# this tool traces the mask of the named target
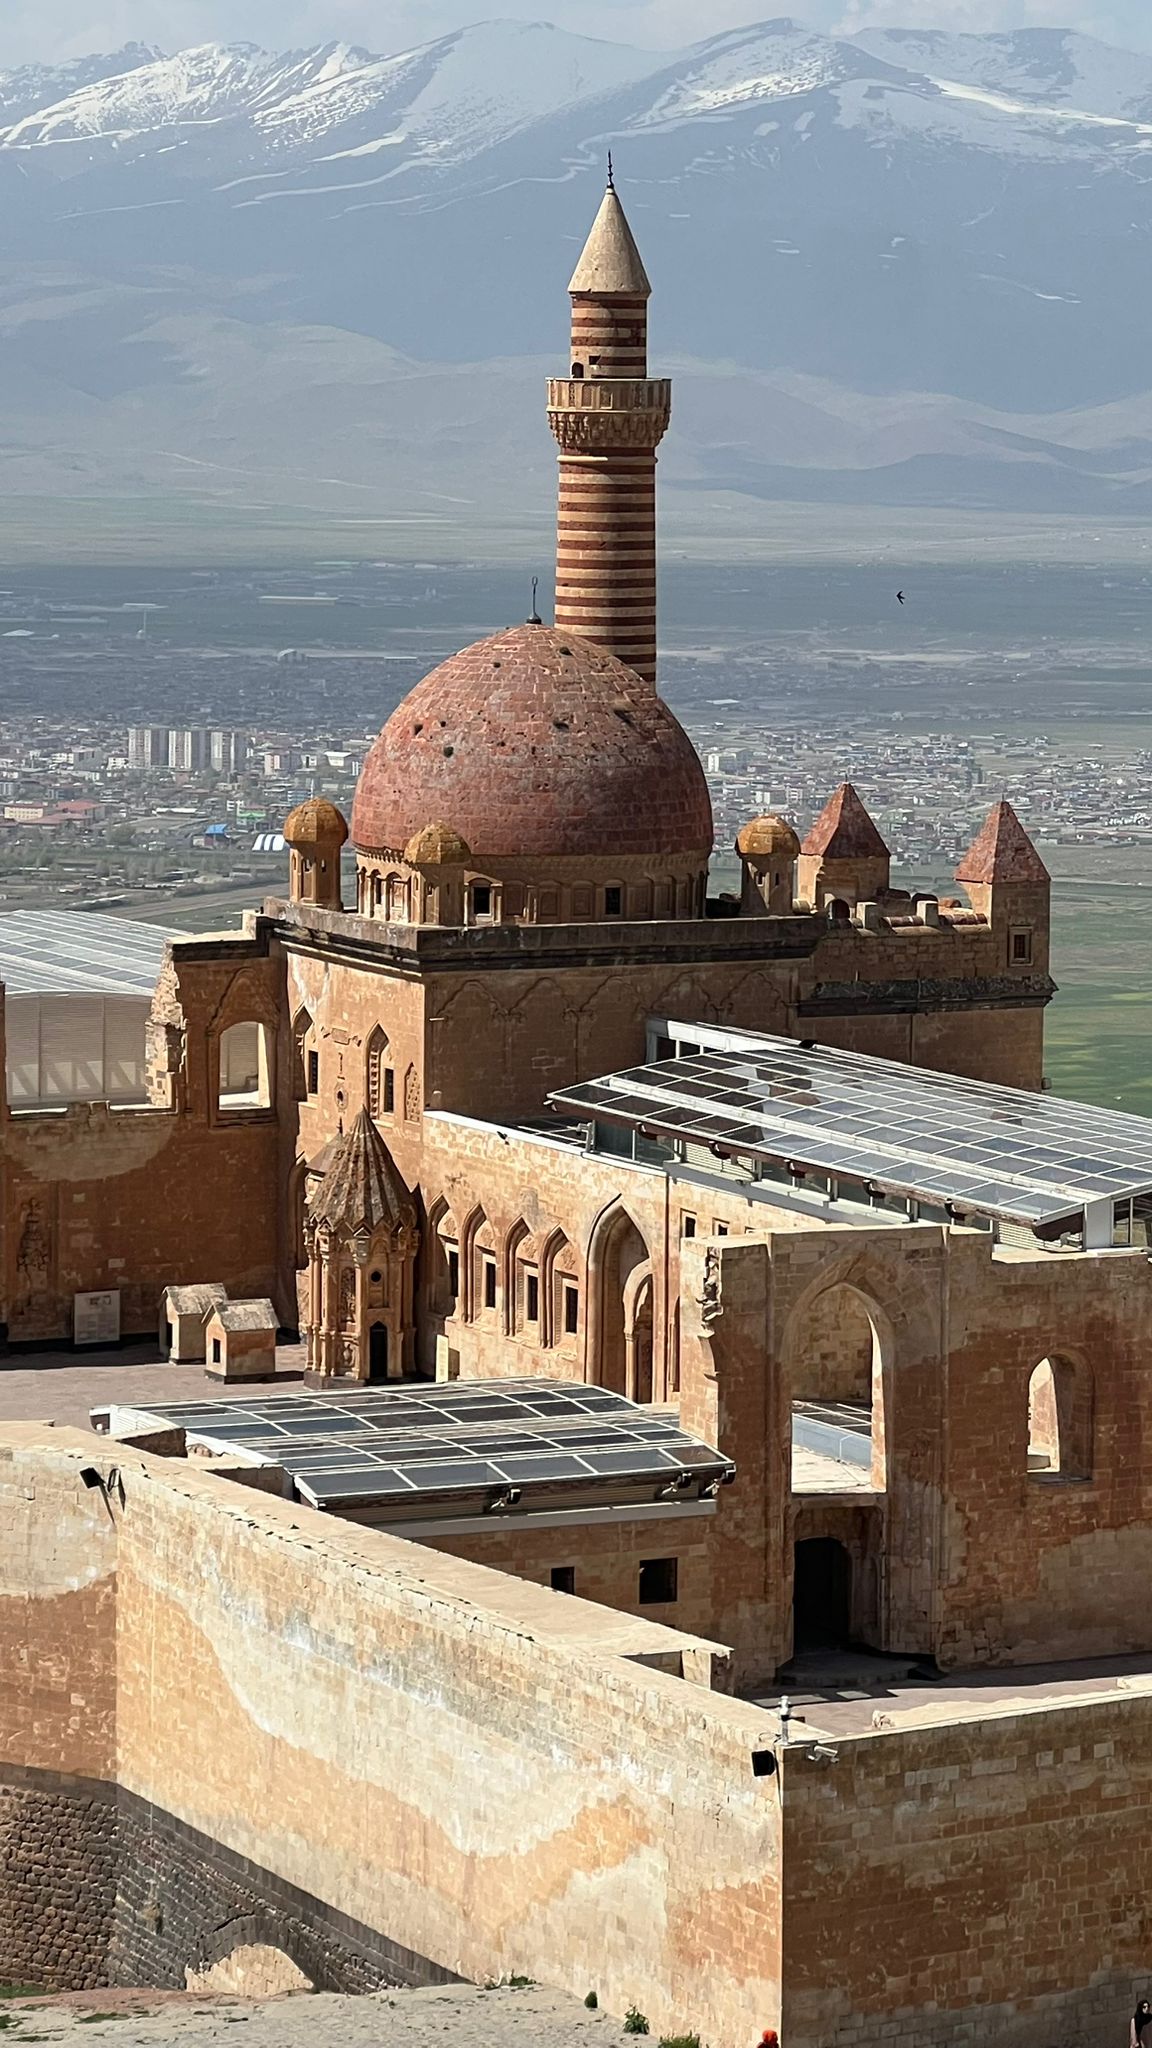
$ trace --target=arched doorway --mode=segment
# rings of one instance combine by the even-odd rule
[[[653,1400],[653,1292],[651,1271],[646,1262],[631,1273],[625,1292],[625,1366],[626,1390],[631,1398],[644,1404]]]
[[[389,1354],[389,1334],[387,1326],[379,1321],[371,1325],[369,1336],[369,1377],[371,1381],[384,1380],[388,1378]]]
[[[846,1647],[851,1635],[852,1565],[846,1546],[834,1538],[820,1537],[797,1542],[794,1554],[793,1619],[793,1648],[795,1654]]]
[[[651,1399],[652,1369],[652,1316],[650,1255],[643,1236],[626,1211],[618,1210],[606,1220],[590,1252],[589,1266],[598,1283],[599,1312],[592,1377],[598,1384],[632,1398]],[[646,1373],[648,1393],[637,1395],[636,1386]]]

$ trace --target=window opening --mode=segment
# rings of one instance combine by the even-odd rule
[[[307,1085],[309,1096],[318,1093],[319,1079],[319,1058],[317,1050],[309,1050],[307,1057]]]
[[[534,1273],[527,1273],[525,1277],[525,1317],[528,1322],[535,1323],[539,1322],[539,1282],[538,1275]]]
[[[867,1300],[848,1284],[837,1283],[808,1302],[787,1329],[785,1344],[792,1415],[792,1490],[801,1495],[830,1490],[882,1492],[886,1484],[885,1403],[885,1361],[880,1331]]]
[[[676,1602],[678,1591],[678,1558],[672,1557],[641,1561],[639,1570],[638,1604],[668,1604]]]
[[[483,1257],[483,1303],[486,1310],[495,1308],[497,1300],[497,1272],[495,1258],[485,1253]]]
[[[605,915],[609,917],[620,916],[622,912],[623,890],[618,886],[606,887],[604,894],[604,901]]]
[[[394,1099],[394,1079],[392,1067],[388,1062],[389,1040],[382,1028],[377,1025],[369,1035],[367,1061],[367,1098],[369,1115],[376,1118],[392,1110]]]
[[[1028,1437],[1027,1470],[1040,1479],[1084,1480],[1092,1475],[1092,1391],[1088,1373],[1065,1358],[1049,1357],[1041,1360],[1031,1374],[1028,1387]]]
[[[561,1593],[570,1594],[575,1594],[575,1567],[569,1565],[551,1567],[550,1580],[551,1589]]]
[[[266,1026],[254,1020],[246,1020],[227,1027],[219,1041],[218,1099],[220,1108],[241,1110],[271,1107],[272,1095],[270,1037]]]
[[[572,1283],[566,1283],[563,1292],[563,1326],[565,1335],[574,1335],[578,1333],[579,1313],[579,1295],[577,1286]]]

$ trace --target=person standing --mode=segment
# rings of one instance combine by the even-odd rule
[[[1137,2005],[1131,2022],[1130,2039],[1130,2048],[1152,2048],[1152,2006],[1147,1999],[1142,1999]]]

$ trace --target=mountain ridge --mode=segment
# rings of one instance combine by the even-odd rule
[[[1056,27],[989,36],[891,28],[830,37],[779,16],[666,52],[574,36],[547,23],[488,21],[389,56],[335,41],[281,53],[250,44],[204,44],[169,56],[143,44],[68,64],[0,73],[0,370],[8,396],[7,453],[31,488],[48,491],[65,442],[91,489],[176,488],[169,455],[190,465],[213,387],[213,462],[315,474],[318,502],[334,435],[353,489],[391,507],[419,476],[400,413],[373,443],[381,474],[365,477],[355,449],[356,419],[370,426],[385,363],[418,362],[436,391],[466,498],[497,453],[489,439],[480,458],[464,427],[488,376],[503,405],[533,365],[564,360],[567,272],[595,208],[604,152],[611,147],[653,284],[654,356],[692,364],[663,465],[672,492],[910,502],[1132,513],[1143,508],[1152,472],[1146,333],[1152,322],[1152,61]],[[251,370],[263,350],[273,385],[289,363],[319,362],[300,337],[325,334],[323,382],[296,381],[282,418],[252,403]]]

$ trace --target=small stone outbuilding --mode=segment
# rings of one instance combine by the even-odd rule
[[[205,1320],[206,1371],[212,1376],[227,1380],[267,1379],[275,1375],[278,1319],[272,1302],[265,1298],[241,1302],[226,1302],[211,1309]]]
[[[207,1283],[198,1285],[166,1287],[161,1297],[159,1325],[159,1342],[171,1363],[203,1361],[206,1356],[206,1320],[213,1309],[227,1302],[227,1288],[221,1283]]]

